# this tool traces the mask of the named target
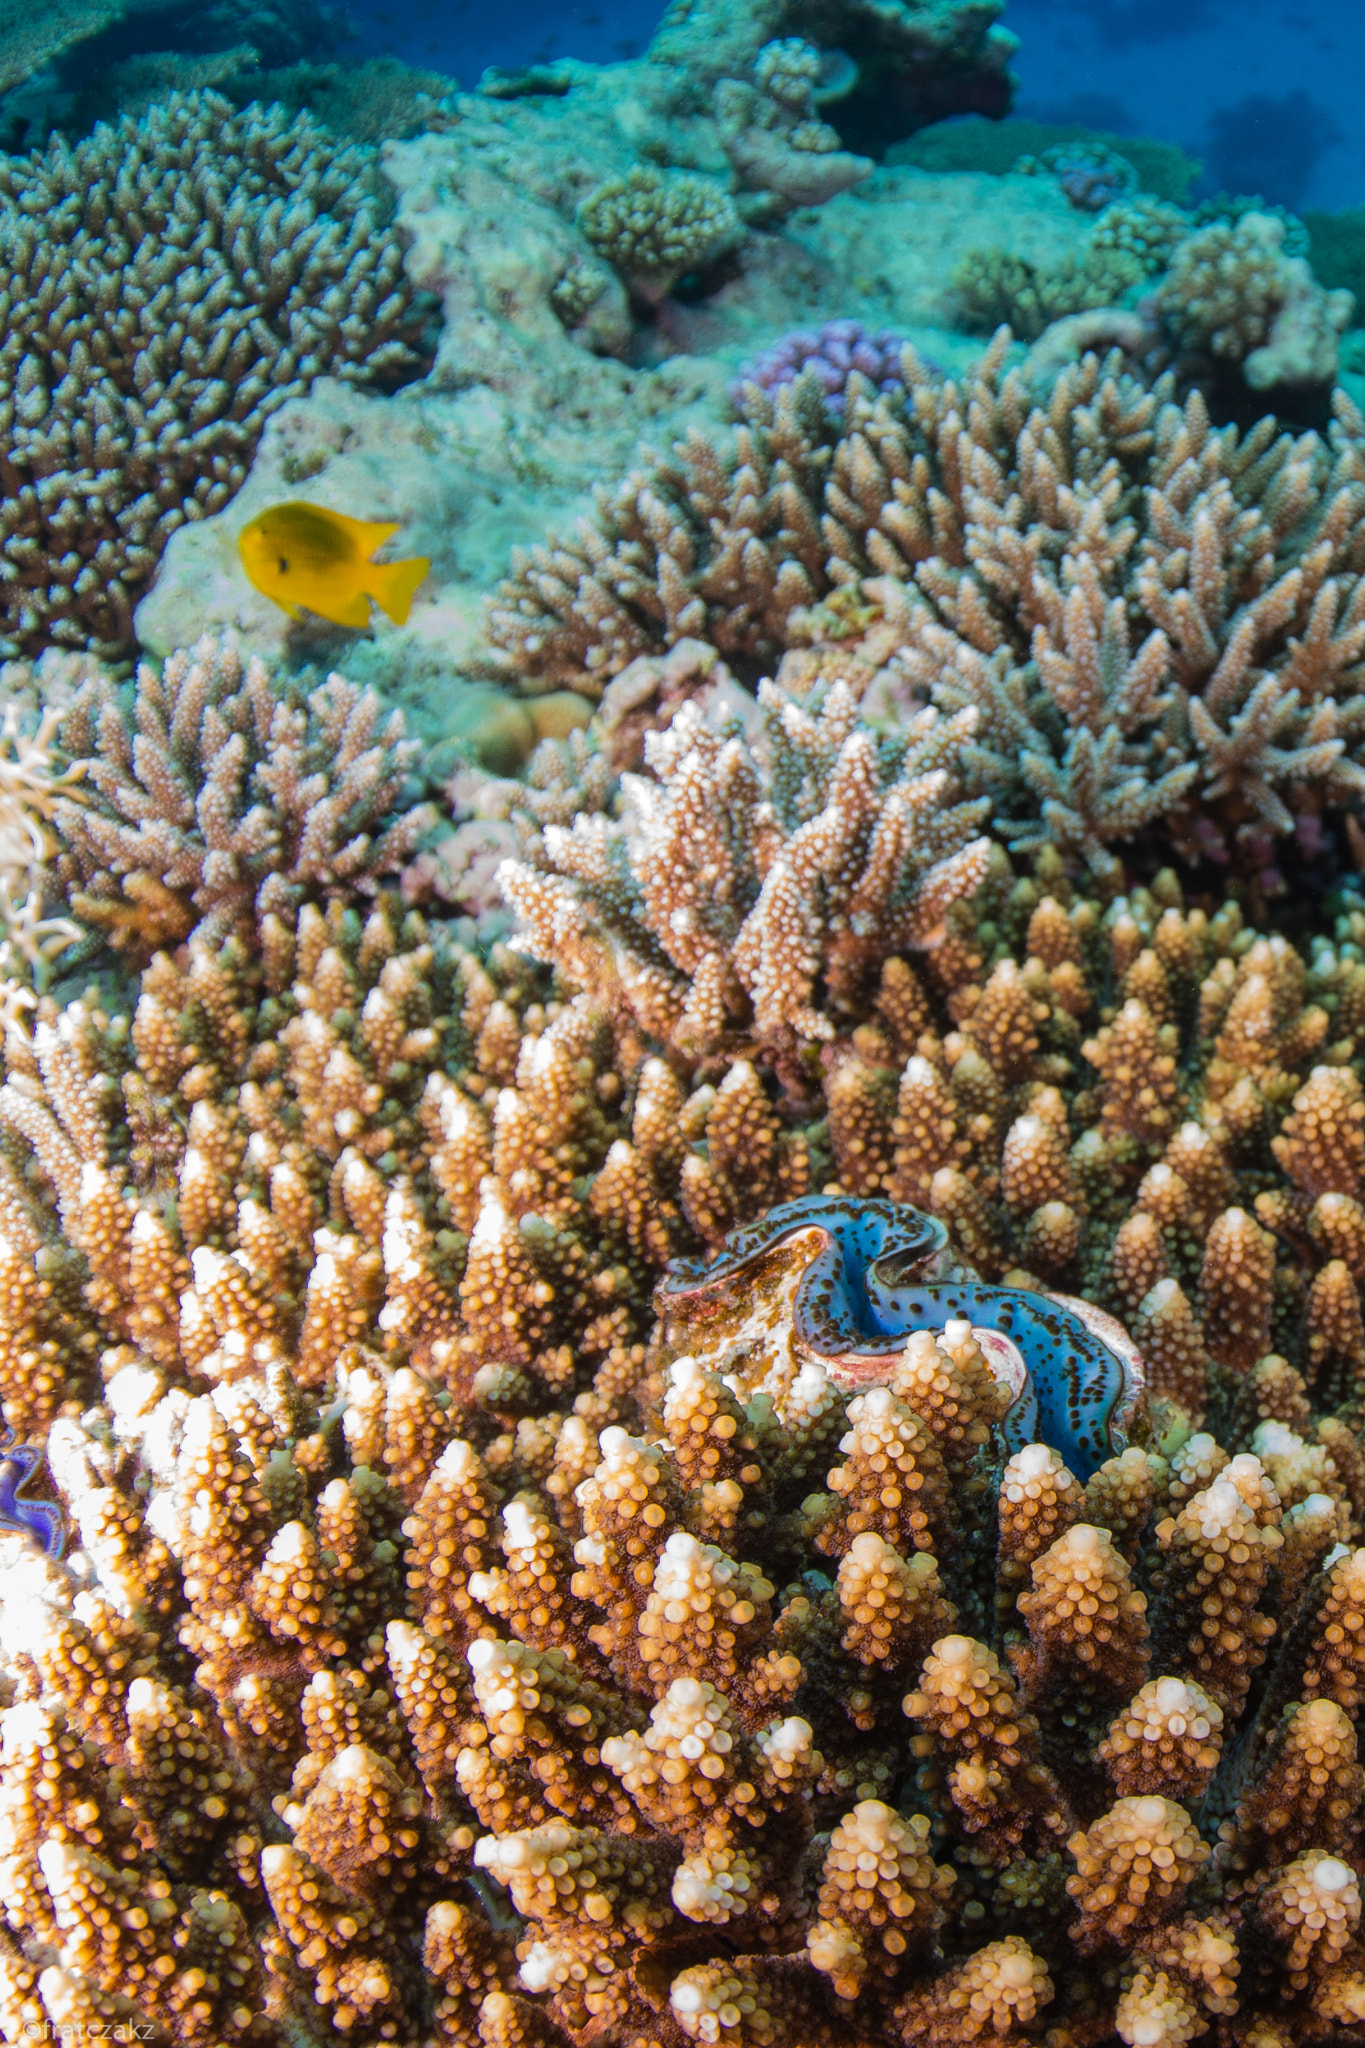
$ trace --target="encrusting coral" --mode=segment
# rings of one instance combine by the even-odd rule
[[[58,136],[40,156],[6,158],[0,169],[1,418],[3,425],[1,551],[6,567],[0,633],[9,652],[38,650],[54,642],[124,653],[132,643],[131,616],[175,527],[221,508],[243,483],[267,416],[324,374],[360,383],[399,384],[420,370],[422,309],[403,272],[403,247],[387,221],[372,152],[340,145],[308,116],[254,105],[241,112],[215,93],[170,94],[138,119],[128,117],[72,145]]]
[[[565,985],[499,948],[485,962],[391,899],[262,910],[257,952],[206,932],[147,966],[129,1019],[90,997],[8,1029],[1,1096],[5,1419],[46,1443],[70,1529],[67,1563],[16,1554],[4,1573],[0,2007],[6,2028],[139,2014],[168,2040],[732,2043],[996,2044],[1351,2043],[1365,2028],[1358,1875],[1362,1667],[1365,1347],[1365,1111],[1352,1063],[1365,1006],[1365,912],[1312,954],[1185,906],[1173,876],[1107,905],[1077,894],[1054,851],[1018,880],[998,848],[943,903],[921,953],[770,961],[773,1001],[816,1028],[773,1100],[769,1047],[740,1012],[710,1051],[669,1042],[629,975],[571,995],[581,928],[546,918]],[[1081,1484],[1045,1444],[999,1456],[1000,1387],[966,1323],[912,1332],[873,1392],[846,1394],[789,1349],[794,1246],[704,1320],[649,1306],[664,1264],[813,1184],[917,1203],[947,1221],[964,1256],[1007,1286],[1089,1294],[1130,1324],[1148,1364],[1146,1431]],[[763,781],[736,740],[675,723],[657,765],[721,758],[733,829],[779,834],[783,804],[824,816],[832,766],[891,803],[850,702],[833,692],[818,715],[774,699]],[[632,913],[657,943],[678,908],[664,895]],[[713,820],[701,792],[680,849]]]
[[[830,648],[825,674],[856,673],[859,636],[882,644],[881,666],[948,712],[974,709],[980,721],[957,766],[967,793],[990,792],[1000,832],[1016,849],[1052,842],[1112,887],[1120,874],[1112,848],[1139,835],[1168,834],[1185,856],[1263,865],[1273,840],[1352,802],[1362,787],[1360,661],[1365,639],[1365,591],[1357,568],[1365,424],[1343,395],[1330,436],[1285,434],[1268,417],[1246,433],[1213,427],[1198,391],[1178,406],[1167,382],[1148,390],[1115,359],[1088,358],[1065,369],[1045,406],[1005,364],[1003,337],[962,382],[936,376],[905,350],[897,391],[850,380],[842,420],[832,422],[815,378],[741,395],[744,421],[730,449],[697,436],[602,497],[595,525],[522,557],[489,607],[490,626],[508,667],[593,693],[631,661],[687,637],[711,643],[729,663],[770,667],[815,640]]]

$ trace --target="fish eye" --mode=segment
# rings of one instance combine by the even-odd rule
[[[283,557],[278,557],[278,568],[281,573],[288,573],[289,567],[289,563],[287,559]]]

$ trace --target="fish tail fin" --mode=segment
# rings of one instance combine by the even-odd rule
[[[393,623],[403,625],[407,621],[413,595],[427,573],[430,565],[428,557],[413,557],[391,564],[372,564],[372,595]]]

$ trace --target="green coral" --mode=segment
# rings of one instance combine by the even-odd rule
[[[1004,322],[1020,339],[1035,340],[1054,321],[1078,312],[1115,305],[1144,281],[1148,273],[1140,259],[1123,248],[1095,249],[1092,242],[1083,251],[1051,267],[1039,265],[997,246],[969,251],[954,274],[952,288],[963,325],[988,333]]]
[[[1307,212],[1302,219],[1308,238],[1308,260],[1317,279],[1327,290],[1344,289],[1351,291],[1358,305],[1365,306],[1365,205],[1339,213]]]
[[[1202,202],[1190,214],[1191,225],[1197,228],[1216,224],[1237,225],[1250,214],[1272,217],[1283,223],[1283,252],[1291,258],[1307,258],[1310,253],[1310,236],[1304,221],[1287,208],[1264,200],[1259,195],[1233,194],[1222,192]]]
[[[1189,217],[1173,205],[1141,195],[1109,207],[1100,217],[1089,239],[1090,251],[1128,255],[1141,264],[1144,275],[1153,277],[1166,269],[1179,242],[1189,233]]]
[[[736,241],[744,230],[730,195],[710,179],[686,173],[665,174],[647,166],[637,166],[624,176],[607,180],[588,195],[578,210],[578,223],[590,245],[645,297],[659,300],[685,271],[701,266]]]

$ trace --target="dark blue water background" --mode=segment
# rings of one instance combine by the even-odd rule
[[[1255,192],[1293,208],[1340,208],[1365,203],[1365,124],[1361,111],[1365,61],[1365,7],[1308,0],[1012,0],[1002,19],[1022,39],[1016,65],[1021,84],[1017,111],[1041,119],[1078,122],[1119,132],[1147,133],[1180,143],[1207,164],[1205,188]],[[650,38],[661,9],[647,0],[527,0],[507,9],[474,0],[347,0],[360,53],[394,52],[410,63],[439,68],[471,87],[489,64],[509,68],[566,55],[604,63],[640,53]]]

